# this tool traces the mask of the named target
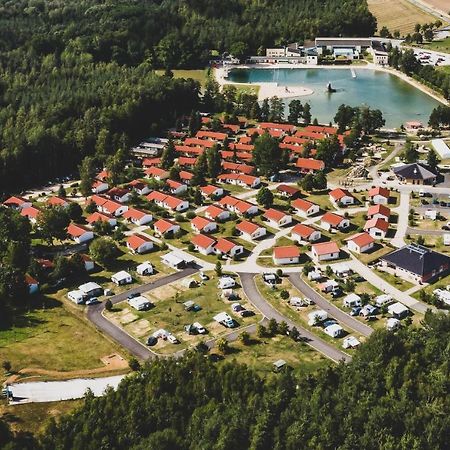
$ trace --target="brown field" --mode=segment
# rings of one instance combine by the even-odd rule
[[[406,0],[368,0],[368,5],[371,12],[377,19],[379,31],[385,25],[392,33],[397,30],[403,35],[413,32],[415,24],[420,23],[426,23],[435,22],[436,18],[413,5]],[[446,3],[448,0],[429,0],[428,3],[437,2]]]
[[[450,9],[450,5],[448,0],[422,0],[423,3],[425,3],[430,6],[440,10],[447,14],[449,13]]]

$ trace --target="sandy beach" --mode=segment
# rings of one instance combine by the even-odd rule
[[[261,70],[268,69],[323,69],[344,70],[355,69],[374,70],[389,73],[399,78],[425,93],[436,100],[445,105],[449,105],[448,101],[428,87],[409,77],[402,72],[397,70],[370,63],[352,66],[315,65],[282,63],[276,64],[252,64],[233,66],[232,69],[257,69]],[[225,71],[230,69],[221,68],[214,69],[215,77],[220,86],[227,84],[246,85],[256,85],[260,86],[258,98],[259,101],[275,96],[282,98],[289,98],[312,95],[314,91],[308,87],[302,86],[281,86],[276,83],[237,83],[229,81],[225,77]]]

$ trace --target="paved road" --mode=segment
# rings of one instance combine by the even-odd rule
[[[367,337],[373,332],[372,328],[357,320],[334,305],[327,300],[315,290],[310,287],[307,283],[300,278],[299,274],[289,274],[288,277],[290,281],[302,294],[311,299],[322,309],[328,312],[328,314],[347,327],[350,328],[360,334]]]
[[[158,355],[132,337],[119,327],[105,318],[102,314],[104,307],[104,302],[88,307],[87,314],[88,319],[99,329],[117,342],[126,349],[133,355],[140,359],[144,360],[157,357]],[[173,282],[197,272],[198,268],[188,268],[183,270],[159,279],[154,282],[147,283],[110,297],[111,303],[116,304],[127,299],[128,295],[135,293],[141,294]]]
[[[418,235],[438,236],[442,236],[445,234],[449,234],[450,232],[450,231],[442,230],[424,230],[416,228],[408,227],[407,230],[407,234]]]
[[[10,404],[18,404],[34,402],[41,402],[60,401],[81,398],[85,395],[87,389],[91,390],[95,396],[102,396],[105,390],[109,386],[116,389],[120,382],[126,375],[118,375],[109,377],[85,379],[81,378],[63,381],[36,382],[20,383],[16,383],[9,386],[9,389],[13,396],[13,398]]]
[[[319,338],[308,330],[300,326],[296,323],[284,316],[273,307],[262,297],[257,288],[254,279],[256,273],[241,273],[240,276],[243,289],[249,300],[264,316],[270,319],[273,318],[279,322],[284,321],[288,324],[290,328],[296,327],[302,336],[307,340],[307,344],[327,357],[336,362],[342,361],[349,362],[351,357],[323,340]]]

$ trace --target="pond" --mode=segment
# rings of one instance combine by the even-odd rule
[[[302,86],[314,90],[313,94],[299,97],[303,103],[309,102],[311,106],[312,117],[318,119],[322,123],[331,122],[340,104],[355,106],[365,105],[382,111],[388,128],[395,128],[408,121],[417,120],[426,125],[431,111],[440,104],[438,101],[401,79],[389,73],[368,69],[341,68],[335,69],[319,68],[315,69],[307,68],[282,68],[278,69],[236,69],[231,71],[229,75],[229,81],[245,83],[277,83],[281,86]],[[328,93],[326,88],[329,82],[337,92]],[[287,105],[291,99],[285,99]]]

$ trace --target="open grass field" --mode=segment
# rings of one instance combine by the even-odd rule
[[[392,33],[397,30],[403,35],[414,32],[414,26],[418,23],[426,23],[435,22],[436,18],[413,5],[407,0],[368,0],[368,6],[373,15],[377,18],[378,26],[378,31],[385,25]]]
[[[16,312],[13,323],[9,325],[2,322],[0,329],[0,360],[9,360],[14,371],[26,368],[33,368],[62,371],[69,371],[100,368],[104,366],[100,359],[105,356],[117,352],[118,348],[78,317],[67,311],[62,302],[50,297],[38,296],[31,300],[28,307]],[[2,370],[0,374],[0,381],[4,381],[5,375]]]
[[[447,38],[442,40],[438,40],[428,43],[421,44],[419,47],[420,47],[427,50],[432,50],[445,53],[450,53],[450,37]],[[446,68],[447,70],[450,66],[441,66],[441,68]],[[449,7],[450,9],[450,4]]]
[[[174,69],[172,71],[174,78],[191,78],[197,81],[203,86],[206,84],[206,81],[208,77],[208,74],[206,69],[202,70],[184,70]],[[163,75],[165,71],[161,70],[157,70],[156,73],[159,75]]]
[[[233,361],[238,363],[245,364],[257,371],[260,375],[266,377],[275,376],[273,369],[273,363],[280,359],[285,360],[288,366],[294,370],[294,372],[301,374],[307,374],[315,371],[320,368],[325,367],[331,363],[326,358],[305,344],[296,342],[285,336],[277,336],[270,338],[260,339],[252,336],[251,345],[244,345],[239,340],[229,345],[231,349],[229,354],[225,356],[224,361],[228,362]]]

